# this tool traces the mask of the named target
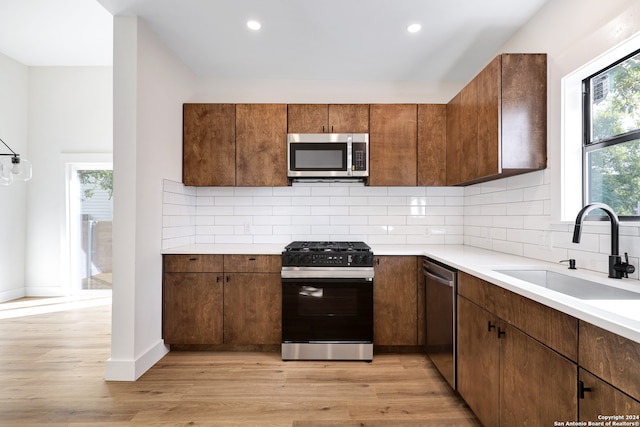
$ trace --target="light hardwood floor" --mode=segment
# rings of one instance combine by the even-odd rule
[[[374,362],[281,362],[278,353],[172,352],[135,382],[108,382],[103,379],[106,359],[110,356],[110,305],[0,319],[0,426],[291,426],[295,427],[362,426],[479,426],[469,408],[450,390],[424,355],[374,355]]]

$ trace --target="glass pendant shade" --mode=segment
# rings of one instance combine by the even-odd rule
[[[11,173],[11,163],[5,159],[0,159],[0,186],[6,186],[10,185],[13,181],[13,176]]]
[[[32,169],[31,162],[25,159],[13,157],[12,160],[11,175],[13,175],[13,179],[19,181],[29,181],[32,177]],[[15,161],[17,158],[18,162]]]

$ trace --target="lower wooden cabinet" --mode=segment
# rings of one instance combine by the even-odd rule
[[[577,420],[577,365],[548,347],[515,328],[493,314],[464,298],[458,297],[458,391],[484,426],[553,425],[555,420]]]
[[[418,297],[417,274],[417,256],[376,256],[374,262],[375,275],[374,282],[374,344],[392,346],[414,346],[418,344],[418,326],[417,303]]]
[[[604,415],[615,415],[630,416],[632,418],[622,421],[640,422],[640,418],[633,418],[635,416],[640,417],[640,402],[632,398],[596,376],[579,367],[579,421],[600,421],[599,416]]]
[[[281,311],[280,256],[270,255],[165,255],[163,277],[163,337],[166,344],[195,345],[213,345],[217,344],[252,345],[279,344],[281,340]]]
[[[224,291],[224,342],[230,344],[279,344],[281,340],[281,285],[280,274],[266,273],[233,273],[225,276]]]
[[[484,426],[497,426],[499,421],[499,383],[500,379],[499,370],[499,343],[497,339],[498,320],[496,316],[464,298],[458,296],[458,320],[457,379],[458,391]]]
[[[166,272],[163,278],[163,337],[166,344],[223,344],[223,307],[222,302],[223,294],[222,273],[188,273]]]

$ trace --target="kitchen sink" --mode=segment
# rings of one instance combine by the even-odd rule
[[[505,275],[573,297],[584,300],[640,300],[640,293],[624,290],[589,280],[544,269],[515,269],[511,270],[503,269],[494,271]]]

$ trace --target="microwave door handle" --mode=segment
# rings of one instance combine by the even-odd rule
[[[348,136],[346,140],[347,146],[347,162],[346,166],[347,172],[348,175],[352,175],[353,167],[353,146],[352,144],[353,140],[352,136]]]

